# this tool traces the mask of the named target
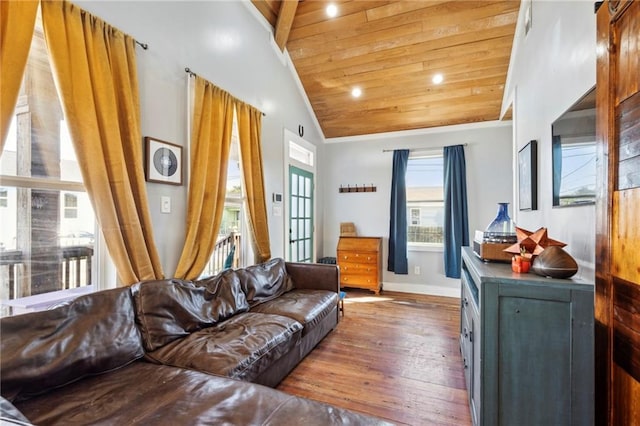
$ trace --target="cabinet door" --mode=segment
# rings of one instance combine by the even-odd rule
[[[472,419],[474,426],[479,424],[481,404],[481,373],[482,369],[481,350],[481,337],[478,307],[474,304],[469,308],[470,318],[470,330],[469,341],[471,349],[471,369],[470,374],[471,382],[468,386],[469,400]]]
[[[468,308],[464,308],[464,302],[462,303],[461,318],[460,343],[464,372],[466,388],[470,390],[471,380],[471,368],[472,358],[471,345],[469,339],[470,326],[467,312]]]
[[[499,298],[498,315],[498,363],[495,375],[497,381],[499,416],[499,425],[571,425],[572,383],[572,335],[571,331],[572,311],[570,292],[548,292],[541,288],[537,293],[531,287],[529,292],[514,289],[502,293]]]

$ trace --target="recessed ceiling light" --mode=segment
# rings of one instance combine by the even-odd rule
[[[355,98],[359,98],[362,94],[362,90],[358,87],[354,87],[351,92],[351,95]]]
[[[337,16],[338,10],[337,6],[335,4],[331,3],[326,8],[326,14],[331,18],[333,18]]]
[[[432,81],[435,84],[441,84],[443,81],[443,75],[439,73],[433,76]]]

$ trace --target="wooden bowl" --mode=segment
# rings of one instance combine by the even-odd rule
[[[562,248],[558,246],[549,246],[544,249],[542,253],[535,258],[532,265],[531,270],[535,273],[542,276],[554,278],[568,278],[574,275],[578,270],[577,262]]]

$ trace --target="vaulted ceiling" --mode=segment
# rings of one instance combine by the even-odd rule
[[[407,1],[324,0],[251,0],[254,5],[273,27],[276,43],[288,51],[325,136],[331,138],[479,122],[499,119],[520,0],[478,1],[455,0],[450,1],[411,0]],[[330,2],[337,6],[337,16],[330,18],[325,9]],[[355,99],[350,92],[358,86],[362,95]],[[437,73],[442,75],[442,83],[436,84],[432,79]]]

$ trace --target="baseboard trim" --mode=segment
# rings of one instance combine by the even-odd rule
[[[450,287],[413,283],[415,284],[407,283],[399,283],[383,282],[383,290],[408,293],[412,293],[448,297],[460,298],[460,287]]]

